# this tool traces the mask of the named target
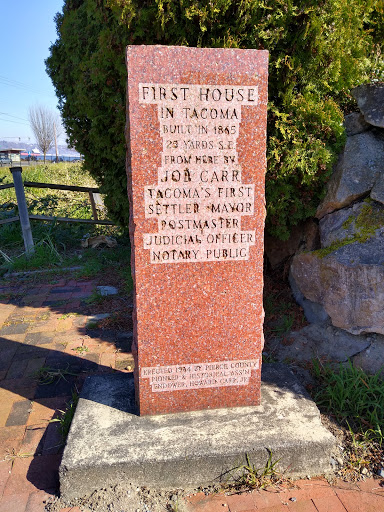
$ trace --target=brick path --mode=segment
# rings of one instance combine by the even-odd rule
[[[27,290],[22,286],[8,286],[0,283],[0,512],[44,512],[44,502],[58,492],[58,470],[62,448],[57,422],[51,422],[65,407],[75,386],[80,390],[85,377],[92,373],[124,371],[132,365],[129,336],[117,336],[107,332],[97,332],[91,336],[85,328],[87,317],[78,313],[83,300],[91,294],[95,285],[92,281],[59,280],[53,284],[31,285]],[[188,512],[214,512],[218,511],[241,512],[263,511],[268,512],[357,512],[384,511],[384,488],[381,481],[372,479],[356,484],[347,484],[340,482],[331,487],[325,480],[308,480],[296,482],[296,487],[279,493],[265,491],[234,495],[219,495],[207,497],[203,494],[191,495],[184,501]],[[67,370],[76,375],[68,375],[50,384],[39,384],[33,376],[42,367]],[[78,507],[62,509],[62,512],[81,512]]]

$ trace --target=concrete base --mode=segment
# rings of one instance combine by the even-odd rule
[[[138,417],[135,409],[133,380],[131,374],[93,376],[86,380],[69,434],[60,469],[61,496],[66,500],[80,497],[97,489],[118,483],[130,483],[141,486],[165,488],[188,488],[216,483],[228,478],[228,471],[244,463],[246,453],[257,467],[264,467],[270,449],[274,461],[280,458],[279,469],[293,476],[315,475],[329,471],[331,452],[335,444],[335,438],[322,426],[318,409],[288,368],[281,364],[265,364],[262,373],[262,406],[209,410],[148,417]]]

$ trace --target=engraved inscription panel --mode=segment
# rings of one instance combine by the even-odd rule
[[[144,187],[145,218],[158,220],[158,232],[144,234],[144,248],[149,250],[151,263],[199,262],[248,260],[250,247],[255,244],[255,232],[241,230],[241,216],[254,214],[254,184],[244,184],[236,146],[240,128],[242,106],[250,107],[258,104],[258,86],[170,84],[140,83],[139,88],[139,100],[142,105],[157,104],[160,132],[163,142],[163,148],[157,183]]]
[[[158,392],[218,387],[235,386],[244,386],[248,385],[251,375],[251,371],[259,369],[259,359],[251,360],[223,361],[219,362],[179,365],[175,365],[151,367],[142,367],[140,376],[143,378],[148,378],[153,392]]]

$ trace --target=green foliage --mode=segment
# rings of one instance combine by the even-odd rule
[[[76,409],[79,399],[79,394],[77,389],[72,391],[72,396],[70,401],[66,405],[66,410],[59,410],[60,416],[59,418],[54,418],[49,422],[59,422],[59,428],[63,443],[67,438],[70,428]]]
[[[266,195],[267,199],[267,228],[272,235],[287,239],[291,227],[314,213],[336,157],[344,142],[343,112],[355,108],[349,92],[353,86],[375,79],[383,79],[384,66],[382,56],[384,33],[383,0],[70,0],[66,0],[62,12],[56,15],[58,39],[51,47],[51,56],[46,60],[47,70],[56,88],[63,120],[71,143],[85,156],[85,165],[106,195],[106,204],[112,216],[123,226],[128,226],[128,204],[126,192],[125,153],[124,139],[126,74],[124,58],[126,44],[153,44],[268,49],[270,53],[269,103]]]
[[[277,467],[280,459],[274,461],[271,450],[267,449],[268,453],[268,458],[264,467],[257,468],[251,461],[247,452],[245,455],[246,463],[239,466],[228,472],[234,477],[226,483],[240,491],[242,491],[256,488],[261,489],[277,483],[281,480],[281,475]]]
[[[0,225],[0,273],[10,270],[18,271],[35,269],[60,265],[65,266],[76,266],[85,261],[84,275],[95,275],[101,267],[98,263],[94,265],[89,261],[94,251],[83,251],[79,252],[81,239],[85,236],[92,236],[103,234],[119,238],[124,245],[129,244],[125,236],[121,236],[121,229],[113,226],[92,226],[80,223],[61,223],[54,221],[41,222],[32,220],[31,226],[35,247],[35,253],[33,257],[27,259],[24,253],[24,245],[19,221]],[[26,200],[29,213],[33,214],[48,215],[59,217],[91,218],[92,214],[88,193],[25,187]],[[79,163],[62,163],[46,165],[41,164],[29,167],[23,167],[23,180],[46,183],[53,183],[65,185],[95,186],[95,182]],[[12,217],[17,215],[17,204],[14,188],[0,190],[0,219]],[[12,183],[12,178],[8,168],[0,169],[0,184]],[[99,210],[99,218],[103,218],[104,212]]]
[[[344,425],[368,439],[374,440],[381,445],[383,441],[384,421],[384,383],[380,372],[375,375],[368,375],[362,370],[355,367],[350,363],[346,366],[340,365],[336,370],[330,366],[323,366],[316,359],[313,366],[313,371],[320,384],[314,398],[318,406],[331,413]]]

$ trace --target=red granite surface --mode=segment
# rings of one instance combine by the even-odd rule
[[[127,173],[131,215],[132,269],[135,293],[134,326],[134,342],[136,398],[142,415],[239,406],[259,405],[260,401],[260,373],[263,330],[262,290],[263,286],[263,233],[265,214],[264,191],[268,55],[267,51],[153,46],[132,46],[127,49],[128,82],[127,133]],[[165,165],[162,155],[186,156],[192,154],[192,164],[187,166],[194,177],[184,188],[203,188],[200,171],[207,169],[205,176],[223,176],[222,169],[228,170],[232,180],[209,183],[211,196],[217,194],[220,186],[222,199],[215,201],[222,209],[225,195],[239,197],[241,186],[248,186],[249,204],[253,204],[245,214],[237,214],[237,229],[229,222],[228,227],[202,230],[177,230],[176,234],[199,236],[201,243],[192,246],[203,259],[199,261],[186,252],[189,246],[178,247],[176,261],[151,262],[152,252],[143,245],[155,235],[161,235],[161,221],[168,222],[162,197],[157,202],[161,215],[153,216],[148,187],[164,191],[164,172],[178,169],[184,173],[185,166]],[[196,102],[196,86],[217,86],[216,99],[226,87],[229,99],[233,87],[242,88],[241,92],[235,89],[237,113],[228,121],[209,120],[209,133],[206,138],[213,146],[204,153],[209,156],[217,156],[215,165],[193,165],[196,156],[205,152],[179,150],[186,140],[200,140],[193,136],[199,122],[193,116],[193,108],[201,115],[204,104]],[[184,107],[192,109],[186,112],[185,124],[191,124],[192,134],[177,134],[169,138],[178,141],[179,149],[167,148],[169,136],[160,134],[160,102],[150,102],[151,86],[166,85],[159,93],[165,107],[173,107],[171,86],[191,86],[184,104],[179,89],[172,91],[180,97],[175,103],[178,116]],[[184,214],[186,201],[173,201],[179,210],[168,217],[175,220],[228,219],[236,217],[227,212],[207,213],[210,198],[198,198],[188,202],[197,205],[194,211]],[[229,236],[251,233],[238,259],[230,257],[223,249],[229,245],[207,243],[208,233]],[[225,145],[232,141],[236,146],[226,153],[239,160],[233,165],[222,166]],[[238,136],[213,133],[214,124],[238,128]],[[208,248],[222,249],[217,261],[208,261]],[[208,108],[225,107],[229,103],[220,96],[220,101],[210,100]],[[166,390],[154,388],[150,375],[161,376],[155,383],[165,383]],[[240,385],[241,373],[233,370],[245,369],[246,376]],[[171,193],[181,185],[170,182]],[[233,169],[240,169],[241,177],[233,175]],[[169,227],[162,233],[168,236],[173,232]],[[167,247],[161,246],[161,259],[166,252]],[[176,382],[180,389],[173,390],[171,382]],[[218,363],[214,374],[210,363]],[[241,99],[248,96],[248,102]]]

